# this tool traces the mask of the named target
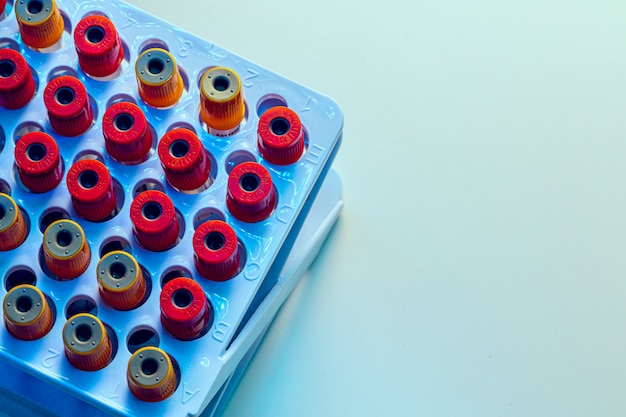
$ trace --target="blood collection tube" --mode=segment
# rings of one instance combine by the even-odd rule
[[[102,322],[95,316],[87,313],[79,313],[69,318],[65,324],[63,330],[63,339],[66,357],[73,366],[84,371],[95,371],[104,368],[110,361],[113,354],[111,341],[106,328]]]
[[[137,350],[130,358],[127,369],[127,383],[132,394],[137,398],[143,401],[150,402],[157,402],[166,399],[172,395],[176,389],[178,382],[172,361],[168,354],[157,347],[148,346]]]
[[[83,230],[79,224],[71,220],[62,219],[51,223],[44,232],[43,241],[43,248],[45,263],[50,272],[61,280],[70,280],[78,277],[86,270],[90,262],[91,251]]]
[[[48,117],[50,124],[54,131],[64,136],[73,137],[78,136],[86,132],[91,126],[93,122],[93,114],[89,97],[85,88],[81,81],[72,76],[65,75],[55,78],[49,82],[44,91],[44,103],[48,113]]]
[[[261,153],[265,159],[271,163],[279,165],[288,165],[296,162],[302,155],[304,148],[304,132],[299,116],[292,110],[286,107],[280,106],[276,106],[266,111],[260,118],[258,128],[258,146]]]
[[[23,107],[31,101],[35,94],[35,84],[32,71],[24,57],[18,52],[9,48],[2,48],[0,51],[0,106],[9,109],[18,109]]]
[[[15,11],[22,40],[25,44],[34,49],[39,50],[48,48],[59,42],[64,30],[64,22],[55,0],[15,0]]]
[[[9,290],[4,298],[3,305],[4,320],[6,327],[10,334],[19,339],[24,340],[34,340],[39,339],[46,335],[51,329],[54,323],[54,319],[52,311],[43,293],[37,288],[31,285],[25,284],[14,287]]]
[[[20,209],[14,199],[7,194],[0,193],[0,251],[7,251],[15,249],[23,243],[27,236],[28,232],[28,226]]]
[[[161,321],[165,329],[174,337],[183,340],[190,340],[199,336],[210,322],[211,309],[202,288],[198,283],[191,279],[181,277],[169,281],[163,288],[160,297],[161,317]]]
[[[138,58],[135,68],[139,94],[143,101],[152,107],[161,108],[169,107],[175,104],[180,98],[184,90],[184,84],[174,58],[168,51],[160,48],[153,48],[145,51]]]
[[[233,277],[238,271],[240,264],[240,255],[237,236],[233,228],[223,221],[217,220],[211,220],[200,225],[196,230],[193,237],[194,259],[196,268],[201,275],[206,278],[213,281],[225,281]]]
[[[136,238],[143,247],[149,250],[158,252],[167,250],[174,246],[178,239],[180,228],[174,206],[170,198],[163,192],[156,190],[149,190],[139,194],[131,204],[130,213],[131,220],[133,224],[133,231]]]
[[[117,205],[117,199],[113,185],[112,179],[108,170],[104,164],[97,160],[89,159],[83,159],[75,163],[68,171],[66,182],[72,201],[73,208],[79,215],[87,220],[96,222],[105,220],[115,212]]]
[[[242,83],[237,73],[228,68],[222,67],[215,67],[206,71],[201,78],[200,87],[201,91],[200,110],[202,120],[206,123],[210,133],[219,136],[229,136],[237,131],[245,116],[245,105],[242,88]]]
[[[237,219],[251,223],[263,220],[270,216],[276,204],[276,194],[270,174],[263,166],[255,162],[244,162],[234,167],[229,175],[226,201],[228,209]]]
[[[141,109],[135,104],[128,102],[120,102],[113,105],[107,109],[103,117],[103,132],[106,149],[110,156],[117,161],[126,164],[136,164],[144,161],[148,158],[152,144],[152,134],[145,116]]]
[[[119,69],[124,57],[124,50],[118,33],[112,21],[105,16],[97,15],[90,15],[82,19],[77,25],[74,31],[74,41],[80,67],[87,74],[94,77],[101,78],[109,76],[115,73]]]
[[[20,138],[16,144],[14,151],[14,155],[18,174],[23,184],[31,191],[37,193],[43,193],[54,189],[61,181],[63,177],[63,166],[57,143],[52,137],[44,132],[29,132]]]
[[[168,182],[175,188],[182,191],[191,191],[201,188],[206,185],[209,178],[211,165],[207,152],[197,136],[193,131],[183,128],[177,128],[166,133],[160,141],[158,147],[158,154]]]
[[[118,310],[126,311],[136,308],[142,301],[146,294],[146,282],[140,267],[135,258],[127,252],[121,251],[112,251],[103,256],[99,262],[96,271],[100,295],[110,306]]]

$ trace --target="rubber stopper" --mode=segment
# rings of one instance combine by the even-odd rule
[[[237,131],[245,116],[245,104],[243,94],[241,81],[237,73],[229,68],[221,67],[215,67],[208,70],[203,74],[200,85],[201,90],[200,111],[202,119],[206,123],[210,133],[219,136],[227,136]]]
[[[201,276],[213,281],[225,281],[234,277],[238,270],[240,265],[240,254],[237,236],[233,228],[223,221],[217,220],[213,220],[201,224],[196,230],[193,238],[194,258],[195,266]]]
[[[72,76],[59,76],[48,83],[44,91],[44,103],[47,110],[51,127],[58,133],[64,136],[72,137],[80,135],[84,133],[90,128],[93,121],[93,114],[89,97],[85,88],[81,81]]]
[[[116,209],[117,201],[112,179],[108,170],[104,164],[97,160],[87,159],[76,162],[69,170],[67,176],[66,183],[71,197],[74,210],[84,219],[95,222],[102,221],[110,217]]]
[[[111,341],[106,328],[102,322],[95,316],[87,313],[80,313],[69,318],[63,328],[63,340],[66,357],[73,366],[84,371],[95,371],[103,368],[111,361],[113,354]]]
[[[258,128],[258,146],[261,153],[268,162],[278,165],[288,165],[296,162],[302,155],[304,148],[304,133],[300,119],[294,111],[286,107],[280,106],[276,106],[266,111],[260,118]]]
[[[211,165],[208,154],[195,133],[188,129],[182,128],[177,128],[166,133],[159,142],[158,147],[158,154],[167,179],[172,186],[178,190],[187,191],[192,191],[201,188],[206,185],[209,178]]]
[[[164,400],[170,397],[174,392],[178,384],[172,361],[168,354],[157,347],[148,346],[139,349],[132,355],[129,361],[127,371],[127,381],[129,389],[134,396],[140,400],[148,402],[156,402]]]
[[[109,305],[115,309],[125,311],[131,310],[139,306],[146,295],[146,283],[140,267],[135,258],[127,252],[121,251],[112,251],[103,256],[99,262],[97,268],[97,274],[99,290],[101,296]]]
[[[229,175],[228,182],[227,196],[226,200],[228,209],[237,219],[251,223],[257,222],[265,219],[269,217],[274,209],[276,204],[276,194],[270,174],[263,166],[255,162],[245,162],[234,167]]]
[[[174,337],[181,340],[190,340],[199,337],[210,323],[211,317],[211,310],[206,297],[201,286],[196,282],[191,279],[181,277],[169,281],[163,288],[160,296],[161,320],[163,326]]]
[[[31,285],[23,284],[15,287],[9,290],[3,300],[3,309],[5,326],[10,334],[18,339],[29,341],[39,339],[45,336],[52,328],[54,323],[54,319],[52,311],[43,293],[37,288]]]
[[[90,248],[82,227],[74,221],[62,219],[54,222],[48,226],[44,233],[43,240],[43,248],[45,264],[50,272],[59,279],[65,281],[74,279],[84,273],[89,266],[91,254]]]
[[[9,109],[18,109],[23,107],[31,101],[35,93],[35,84],[32,71],[25,59],[19,52],[9,48],[2,48],[0,51],[0,106]]]
[[[118,69],[124,57],[124,50],[118,33],[112,21],[105,16],[97,15],[93,15],[83,18],[77,25],[74,32],[74,41],[81,69],[87,74],[94,77],[106,77],[115,73]]]
[[[137,164],[143,162],[148,158],[152,144],[153,137],[146,118],[141,109],[133,103],[127,102],[120,102],[113,105],[107,109],[103,117],[103,132],[107,151],[112,158],[119,162],[126,164]]]
[[[29,132],[20,138],[16,144],[14,151],[14,156],[19,177],[23,184],[31,191],[35,193],[43,193],[54,189],[61,181],[63,177],[63,167],[57,143],[51,136],[43,132]]]
[[[23,42],[30,47],[36,49],[43,49],[51,47],[61,40],[64,29],[64,24],[62,16],[56,4],[55,0],[23,0],[15,1],[15,11],[20,32]]]
[[[7,194],[0,193],[0,251],[9,251],[14,249],[21,245],[27,237],[28,231],[28,226],[17,204],[13,198]]]
[[[131,205],[130,212],[130,217],[133,224],[133,231],[136,238],[143,247],[148,250],[158,252],[167,250],[174,246],[177,242],[180,228],[174,206],[170,198],[162,192],[157,190],[149,190],[139,194],[134,200]]]
[[[163,108],[173,106],[180,98],[184,90],[184,83],[174,58],[168,51],[160,48],[152,48],[143,52],[137,60],[135,69],[138,86],[138,92],[143,101],[149,105],[158,108]]]

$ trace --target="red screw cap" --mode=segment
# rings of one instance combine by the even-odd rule
[[[74,40],[80,66],[83,71],[87,74],[94,77],[106,77],[115,73],[118,69],[124,57],[124,50],[118,33],[112,21],[103,16],[97,15],[92,15],[84,18],[78,23],[74,32]]]
[[[63,168],[57,143],[51,136],[43,132],[30,132],[20,138],[16,145],[14,152],[18,175],[23,184],[31,191],[37,193],[43,193],[52,190],[61,182],[63,175]]]
[[[258,146],[261,153],[265,159],[271,163],[279,165],[288,165],[296,162],[301,156],[304,149],[304,133],[300,119],[294,111],[286,107],[278,106],[268,110],[260,117],[258,128]]]
[[[23,56],[18,52],[9,48],[2,48],[0,51],[0,106],[10,109],[16,109],[24,107],[33,97],[35,93],[35,84],[31,70]]]
[[[262,165],[254,162],[245,162],[236,166],[229,175],[227,196],[226,200],[229,211],[238,219],[250,223],[257,222],[268,218],[274,209],[276,202],[276,194],[270,174]]]
[[[137,105],[127,102],[120,102],[111,106],[105,113],[103,117],[103,132],[107,151],[111,157],[120,162],[127,164],[136,164],[144,161],[148,158],[152,143],[152,134],[149,128],[147,120],[143,112]]]
[[[0,14],[3,14],[5,10],[6,2],[6,0],[0,0]]]
[[[72,204],[76,212],[82,217],[90,221],[102,221],[111,215],[116,208],[117,200],[110,174],[105,165],[96,160],[80,160],[71,167],[68,172],[66,181],[68,189],[72,199]]]
[[[64,30],[64,22],[61,14],[56,4],[55,0],[21,0],[15,2],[15,13],[23,42],[31,48],[40,49],[48,48],[60,41]]]
[[[183,340],[189,340],[198,337],[210,322],[211,311],[206,297],[201,286],[196,282],[188,278],[175,278],[163,287],[160,298],[161,316],[161,321],[166,330],[176,338]]]
[[[89,97],[85,88],[81,82],[76,78],[71,76],[61,76],[52,80],[46,87],[44,91],[44,103],[48,111],[48,115],[50,124],[55,131],[61,135],[71,137],[81,135],[89,129],[93,121],[93,115]]]
[[[193,246],[195,254],[194,259],[195,264],[198,271],[202,276],[213,281],[225,281],[231,278],[237,273],[240,263],[240,253],[236,234],[232,227],[220,220],[213,220],[204,223],[198,227],[194,234],[193,241]]]
[[[167,195],[162,192],[155,190],[151,190],[140,193],[131,204],[130,215],[133,226],[134,235],[143,247],[149,250],[158,252],[167,250],[176,244],[179,232],[179,225],[173,203]]]
[[[165,134],[159,143],[158,148],[158,154],[168,182],[176,189],[184,191],[191,191],[202,187],[208,182],[211,167],[207,152],[203,146],[195,133],[190,130],[182,128],[178,128],[170,131]]]

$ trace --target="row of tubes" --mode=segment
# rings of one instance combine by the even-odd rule
[[[226,136],[236,133],[246,114],[241,80],[234,70],[214,66],[203,74],[200,84],[200,115],[210,134]],[[200,285],[190,278],[178,277],[165,284],[160,295],[161,323],[171,335],[183,341],[200,337],[212,321],[212,309]],[[105,16],[91,15],[82,19],[75,28],[74,39],[79,64],[83,72],[94,79],[104,80],[120,72],[125,50],[114,24]],[[169,184],[179,191],[198,190],[209,182],[210,160],[198,137],[187,129],[174,129],[159,140],[158,153]],[[143,111],[133,103],[121,102],[109,107],[103,118],[103,131],[107,151],[114,160],[129,165],[141,163],[148,158],[153,138]],[[75,163],[68,171],[66,182],[76,213],[88,221],[103,221],[115,213],[117,202],[113,182],[106,166],[97,160],[84,159]],[[42,95],[51,127],[59,135],[71,137],[82,135],[93,125],[93,113],[87,91],[81,81],[68,75],[51,79]],[[148,296],[145,276],[135,258],[127,252],[113,250],[101,258],[96,269],[99,291],[103,300],[114,309],[131,310],[141,305]],[[214,220],[200,224],[193,237],[194,261],[200,276],[216,281],[228,280],[240,271],[239,244],[234,230],[225,222]],[[274,209],[276,197],[269,173],[261,164],[246,162],[236,166],[229,175],[227,201],[228,210],[241,221],[256,222],[267,218]],[[41,193],[55,189],[63,178],[63,164],[56,141],[44,132],[31,132],[19,139],[15,148],[16,167],[21,183],[32,192]],[[179,226],[174,207],[168,196],[160,191],[150,190],[139,194],[132,203],[130,212],[135,237],[147,250],[164,251],[175,245],[179,236]],[[63,219],[49,225],[42,236],[45,267],[59,280],[72,280],[86,271],[91,259],[91,251],[83,230],[77,222]],[[95,315],[80,313],[68,318],[62,332],[66,357],[73,366],[84,371],[95,371],[108,366],[114,355],[107,327]],[[139,97],[150,107],[169,108],[178,102],[185,89],[175,58],[165,49],[153,48],[145,51],[138,58],[135,67]],[[4,324],[11,335],[24,341],[40,339],[51,331],[55,318],[47,297],[34,285],[22,284],[10,289],[3,300]],[[130,391],[142,401],[161,401],[172,395],[179,383],[171,356],[157,347],[146,346],[134,352],[128,363],[127,378]],[[304,151],[304,135],[302,125],[296,113],[286,107],[275,107],[265,112],[258,123],[258,149],[268,162],[279,165],[293,164]],[[54,0],[22,0],[14,5],[22,41],[30,48],[43,52],[59,43],[64,29],[63,18]],[[37,92],[31,68],[19,52],[5,48],[0,50],[0,107],[17,110],[29,104]],[[16,202],[8,194],[0,194],[0,251],[14,250],[24,242],[28,234],[28,226]]]
[[[166,133],[158,143],[159,158],[167,181],[175,190],[189,193],[200,192],[211,185],[211,158],[195,133],[189,129],[177,128]],[[100,222],[110,219],[118,210],[118,197],[115,190],[114,181],[107,166],[97,159],[79,159],[67,170],[66,184],[74,209],[79,216],[89,221]],[[226,203],[231,214],[241,221],[253,223],[267,219],[273,212],[277,197],[270,172],[261,164],[250,160],[237,165],[230,171],[227,186]],[[34,193],[45,193],[53,190],[62,182],[64,175],[64,164],[56,139],[44,132],[29,132],[18,140],[14,149],[14,157],[17,176],[24,187]],[[169,231],[173,236],[177,235],[173,205],[169,197],[162,193],[152,192],[139,198],[143,203],[139,209],[149,202],[158,209],[158,217],[146,218],[143,212],[131,209],[131,219],[136,227],[146,220],[166,221],[159,216],[170,213]],[[153,245],[149,241],[145,248],[158,251],[167,250],[171,245],[163,245],[158,249],[152,249]]]
[[[236,71],[225,67],[211,67],[202,75],[200,83],[200,115],[209,133],[218,136],[228,136],[237,132],[246,114],[242,83]],[[80,67],[85,74],[96,79],[105,80],[121,71],[124,54],[124,46],[112,21],[102,15],[89,15],[80,21],[74,31],[74,41]],[[80,80],[67,74],[53,79],[46,86],[43,97],[51,128],[60,135],[72,137],[82,135],[93,125],[93,113],[88,93]],[[184,91],[184,83],[174,57],[165,49],[151,48],[142,52],[136,61],[135,70],[139,97],[149,106],[156,108],[170,108],[178,102]],[[103,128],[108,150],[113,158],[123,163],[137,163],[145,159],[149,151],[150,134],[144,115],[138,107],[129,102],[106,111]],[[288,165],[298,161],[304,150],[304,130],[297,114],[288,108],[280,106],[272,109],[260,121],[258,131],[258,149],[268,162],[279,165]],[[41,1],[26,0],[19,3],[16,10],[22,41],[33,49],[39,50],[60,41],[64,23],[53,0],[44,8],[28,6]],[[27,105],[35,95],[35,84],[31,68],[21,53],[4,47],[0,52],[0,105],[8,109],[18,109]]]
[[[194,340],[205,334],[213,320],[213,309],[201,286],[191,278],[179,277],[169,281],[163,286],[160,296],[161,322],[166,331],[178,340]],[[69,317],[61,330],[66,359],[76,368],[85,371],[97,371],[106,367],[114,358],[115,353],[110,328],[93,314],[82,312]],[[56,316],[50,300],[34,285],[22,284],[9,289],[3,301],[3,313],[6,329],[13,337],[25,341],[31,341],[43,338],[52,330]],[[98,265],[97,271],[100,294],[104,301],[117,310],[130,310],[147,299],[146,282],[140,267],[132,255],[122,251],[113,251],[103,256]],[[150,402],[163,400],[171,396],[178,385],[178,379],[170,356],[158,347],[144,346],[133,353],[128,364],[127,380],[130,391],[141,400]],[[63,245],[69,241],[69,234],[77,231],[72,221],[62,221],[50,226],[69,233],[61,239],[67,239]],[[61,253],[66,248],[84,253],[89,248],[71,241],[68,246],[62,246]]]
[[[239,241],[235,231],[228,223],[220,220],[210,220],[203,223],[195,230],[192,241],[195,265],[199,274],[206,279],[219,282],[231,279],[240,272],[242,266]],[[179,239],[180,228],[174,206],[167,195],[157,190],[149,190],[139,194],[133,202],[130,209],[134,236],[144,248],[153,251],[164,251],[176,245]],[[63,219],[50,224],[44,231],[42,246],[46,269],[59,280],[72,280],[84,273],[90,264],[91,253],[88,241],[81,226],[75,221]],[[17,248],[26,240],[29,228],[20,208],[12,197],[6,194],[0,193],[0,251],[9,251]]]
[[[103,369],[113,360],[115,353],[110,329],[96,316],[88,313],[78,313],[69,318],[63,326],[62,333],[65,355],[70,364],[79,370],[92,372]],[[36,286],[23,284],[10,289],[3,301],[3,312],[5,325],[8,331],[13,337],[25,341],[37,340],[48,334],[53,327],[55,317],[48,298]],[[179,375],[176,375],[171,356],[156,346],[145,346],[135,351],[129,360],[126,377],[129,389],[138,399],[149,402],[155,402],[165,400],[173,394],[178,384]]]

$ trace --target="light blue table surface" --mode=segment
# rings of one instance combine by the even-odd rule
[[[345,112],[344,142],[335,165],[344,180],[346,208],[320,257],[282,310],[228,407],[226,416],[462,416],[466,417],[541,416],[626,416],[626,4],[623,0],[433,1],[284,0],[278,1],[130,0],[135,5],[271,69],[336,98]]]

